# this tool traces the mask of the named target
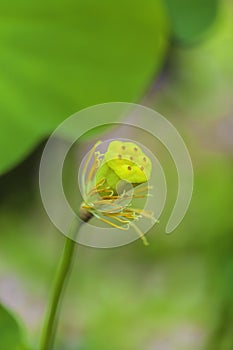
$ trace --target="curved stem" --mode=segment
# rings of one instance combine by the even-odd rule
[[[40,350],[51,350],[53,347],[60,309],[63,298],[64,293],[66,286],[72,267],[76,243],[76,242],[68,237],[65,237],[65,244],[56,275],[54,284],[51,296],[48,307],[41,339]],[[81,224],[80,220],[76,220],[71,226],[69,234],[70,237],[74,237],[76,236]]]

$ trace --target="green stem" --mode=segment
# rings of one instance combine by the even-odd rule
[[[50,301],[48,307],[41,339],[40,350],[50,350],[53,348],[58,321],[60,310],[61,305],[63,298],[64,293],[66,286],[72,267],[76,243],[75,241],[67,237],[66,236],[63,252],[56,275],[54,285],[52,292]],[[74,237],[79,229],[81,224],[80,220],[75,220],[71,227],[69,234],[70,237]]]

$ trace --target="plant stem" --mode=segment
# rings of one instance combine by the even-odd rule
[[[63,298],[64,293],[73,264],[76,242],[68,237],[65,237],[65,244],[56,275],[50,301],[48,307],[41,339],[40,350],[50,350],[53,348],[58,321],[60,310],[61,305]],[[74,237],[76,236],[81,224],[80,220],[76,220],[72,224],[70,229],[69,236]]]

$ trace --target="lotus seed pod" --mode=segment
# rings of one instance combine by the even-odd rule
[[[107,151],[104,156],[103,164],[100,168],[97,173],[97,181],[104,177],[109,187],[115,192],[117,184],[120,180],[125,180],[129,182],[135,186],[148,181],[150,178],[152,165],[150,159],[144,154],[139,146],[132,142],[112,141],[109,145]]]

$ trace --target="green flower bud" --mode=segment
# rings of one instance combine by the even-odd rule
[[[93,215],[101,221],[113,227],[123,230],[127,230],[132,226],[146,246],[148,243],[146,238],[134,222],[142,217],[148,218],[156,222],[153,212],[135,208],[128,202],[128,198],[144,198],[149,194],[143,192],[147,192],[150,186],[146,185],[141,188],[134,189],[133,193],[129,195],[127,188],[131,183],[134,187],[146,182],[150,179],[152,166],[149,158],[144,154],[139,146],[132,142],[112,141],[109,145],[106,153],[102,154],[96,151],[97,146],[102,143],[99,140],[90,151],[82,170],[82,188],[84,200],[80,209],[80,216],[84,221],[88,221]],[[119,189],[119,182],[121,188]]]

